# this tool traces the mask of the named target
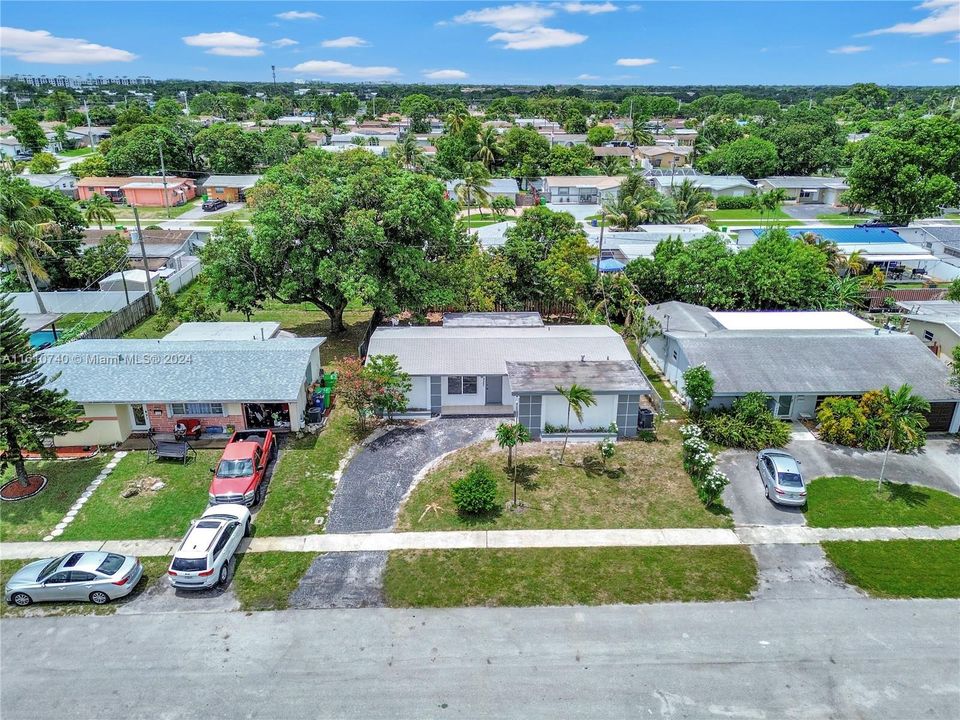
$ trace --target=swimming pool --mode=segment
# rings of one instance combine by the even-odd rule
[[[56,337],[53,331],[49,330],[39,330],[30,334],[30,345],[35,348],[40,348],[53,345],[56,341]]]

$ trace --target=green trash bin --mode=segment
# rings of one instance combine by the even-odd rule
[[[323,400],[323,406],[325,409],[329,409],[331,405],[332,386],[327,385],[321,389]]]

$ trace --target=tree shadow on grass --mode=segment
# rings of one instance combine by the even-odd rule
[[[537,479],[540,469],[538,465],[526,462],[517,462],[515,465],[515,470],[504,470],[509,480],[513,483],[515,471],[516,480],[518,487],[530,491],[539,489],[540,485]]]
[[[581,465],[586,475],[591,478],[604,477],[608,479],[615,480],[620,479],[625,476],[625,471],[622,466],[614,467],[604,464],[602,460],[596,455],[587,455],[581,460]]]
[[[461,523],[467,527],[471,527],[489,524],[495,522],[503,513],[503,508],[499,506],[493,510],[483,513],[478,513],[474,514],[457,511],[457,516]]]
[[[888,494],[887,499],[891,502],[901,502],[905,504],[909,507],[918,507],[926,505],[929,501],[931,495],[916,486],[904,483],[893,483],[888,481],[884,481],[883,485]]]

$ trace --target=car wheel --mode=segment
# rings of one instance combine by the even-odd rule
[[[89,600],[93,603],[97,605],[103,605],[107,604],[110,600],[109,596],[105,592],[101,591],[93,591],[89,596]]]
[[[244,533],[244,537],[250,537],[251,533],[252,526],[251,524],[251,520],[248,518],[245,525]]]
[[[768,500],[770,496],[769,490],[769,486],[765,483],[764,484],[764,490],[765,496]]]
[[[226,561],[221,568],[218,578],[218,585],[222,586],[226,584],[229,577],[229,561]]]
[[[17,592],[12,595],[11,599],[14,604],[20,607],[25,607],[31,604],[33,601],[31,597],[25,593],[21,592]]]

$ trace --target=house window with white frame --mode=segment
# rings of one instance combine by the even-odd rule
[[[192,402],[190,403],[171,403],[170,408],[172,415],[195,415],[220,416],[224,415],[223,403],[199,402]]]
[[[477,376],[447,376],[448,386],[447,391],[448,395],[475,395],[478,391],[478,380]]]

